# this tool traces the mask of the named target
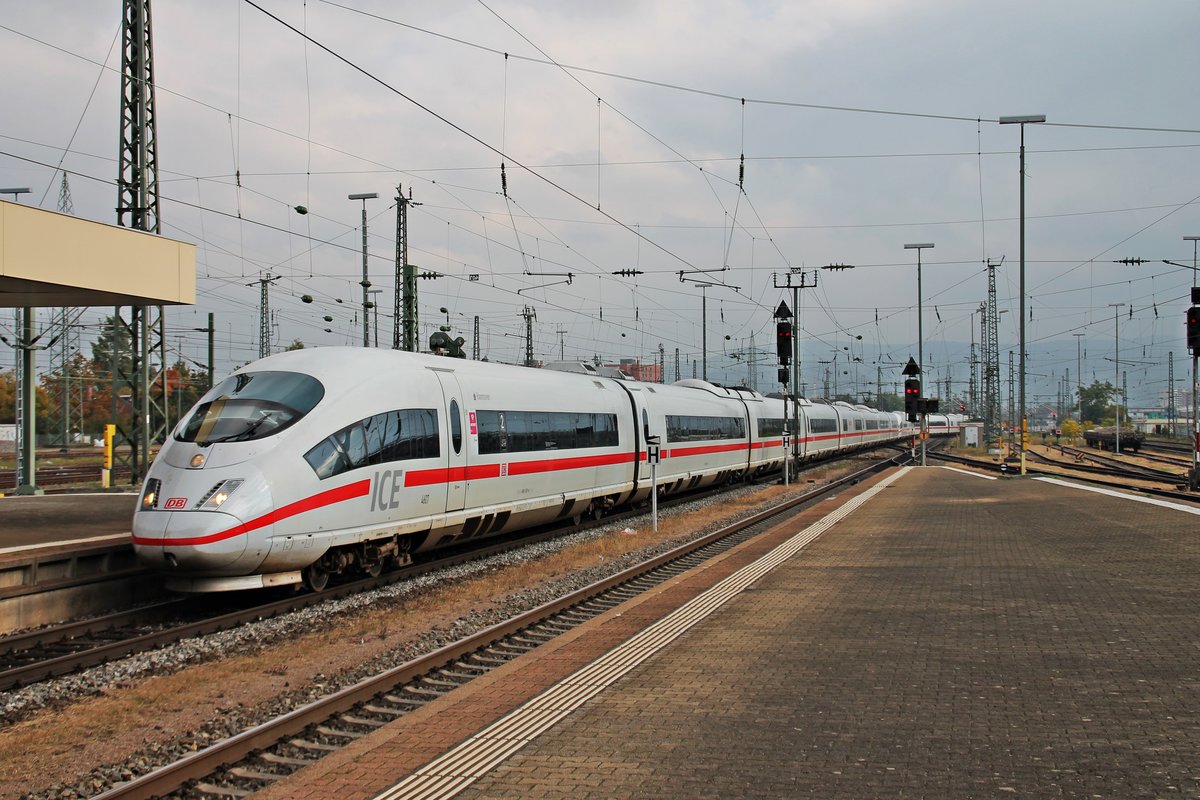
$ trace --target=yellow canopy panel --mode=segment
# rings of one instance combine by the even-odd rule
[[[195,303],[195,246],[149,233],[96,222],[7,201],[0,201],[0,307],[46,307],[124,305],[189,305]]]

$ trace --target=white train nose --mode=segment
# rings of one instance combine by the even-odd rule
[[[229,567],[243,555],[247,544],[246,527],[238,517],[221,511],[152,511],[135,513],[133,528],[133,546],[140,560],[151,567],[183,570],[191,572],[205,572]]]

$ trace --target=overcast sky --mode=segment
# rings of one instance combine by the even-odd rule
[[[1020,128],[996,123],[1001,115],[1046,114],[1047,124],[1026,127],[1026,216],[1030,397],[1052,400],[1082,341],[1084,378],[1114,381],[1114,303],[1119,303],[1120,351],[1133,406],[1156,403],[1166,387],[1167,352],[1174,352],[1177,387],[1190,377],[1182,320],[1194,272],[1161,261],[1193,262],[1191,235],[1200,235],[1200,119],[1193,86],[1200,71],[1200,5],[1188,0],[966,3],[949,0],[786,2],[514,2],[158,1],[153,8],[162,234],[197,244],[197,306],[167,312],[169,346],[203,362],[205,314],[217,314],[219,373],[257,356],[259,278],[282,275],[271,291],[274,350],[298,338],[310,346],[361,343],[361,208],[349,193],[378,192],[367,206],[371,280],[381,299],[379,344],[392,341],[397,184],[418,203],[409,212],[410,261],[444,277],[420,281],[421,342],[447,319],[471,349],[473,318],[481,320],[481,356],[514,363],[524,356],[522,308],[534,309],[535,354],[542,359],[655,359],[662,344],[671,380],[677,348],[687,377],[701,357],[701,287],[706,281],[709,378],[744,383],[746,355],[757,346],[759,388],[774,389],[773,309],[791,293],[774,287],[792,271],[815,272],[817,285],[799,292],[804,383],[816,395],[836,352],[842,392],[855,380],[870,392],[880,365],[886,391],[917,343],[917,259],[904,243],[933,242],[921,258],[928,379],[952,377],[954,394],[967,393],[968,347],[986,291],[987,259],[996,261],[1003,377],[1017,341]],[[119,0],[0,0],[4,77],[0,81],[0,186],[30,186],[20,201],[57,209],[62,165],[78,216],[113,223],[119,134]]]

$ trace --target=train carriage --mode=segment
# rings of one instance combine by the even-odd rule
[[[647,445],[656,437],[663,456],[656,475],[662,494],[753,477],[782,467],[787,410],[799,415],[799,456],[808,458],[886,438],[887,428],[871,427],[879,413],[867,408],[800,401],[798,408],[754,392],[692,380],[667,386],[634,382],[602,375],[540,370],[378,349],[323,348],[282,353],[247,365],[208,392],[170,436],[148,474],[133,522],[133,546],[144,563],[166,571],[171,588],[198,591],[237,589],[301,582],[320,589],[331,575],[353,569],[376,575],[386,564],[407,561],[412,553],[555,520],[597,515],[617,505],[647,499],[652,488]]]

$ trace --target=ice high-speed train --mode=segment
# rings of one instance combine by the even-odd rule
[[[649,497],[652,479],[647,444],[657,436],[661,458],[655,474],[662,494],[719,482],[747,479],[782,468],[785,403],[754,392],[689,379],[668,386],[603,377],[582,364],[572,373],[369,348],[319,348],[286,352],[248,364],[209,391],[170,435],[148,473],[133,521],[133,545],[143,563],[167,572],[167,586],[184,591],[217,591],[303,582],[320,590],[331,575],[353,570],[375,575],[386,565],[406,562],[413,553],[555,520],[578,518]],[[800,400],[799,456],[804,458],[912,437],[913,429],[902,415],[841,403]]]

